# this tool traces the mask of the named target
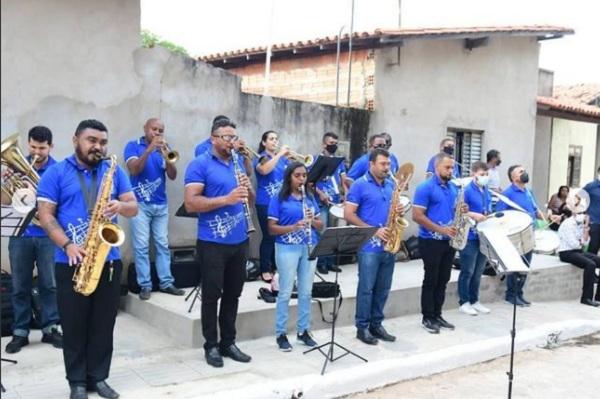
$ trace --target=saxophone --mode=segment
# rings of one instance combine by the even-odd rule
[[[400,214],[396,212],[396,208],[401,202],[402,194],[406,189],[414,171],[414,165],[411,163],[407,163],[402,165],[398,172],[398,177],[396,178],[391,172],[389,175],[394,182],[395,186],[391,202],[386,225],[388,229],[390,238],[386,243],[384,247],[384,251],[394,254],[398,253],[401,246],[404,230],[409,226],[409,222]]]
[[[125,237],[124,233],[120,226],[112,222],[104,216],[104,211],[108,203],[111,199],[114,175],[117,164],[115,154],[110,157],[110,166],[106,173],[104,174],[99,192],[99,196],[93,210],[88,227],[87,233],[83,247],[86,253],[81,263],[77,265],[73,278],[75,291],[87,297],[95,291],[99,282],[107,255],[112,247],[117,247],[123,244]]]
[[[459,251],[463,250],[467,243],[469,230],[471,226],[469,218],[466,213],[462,213],[461,209],[465,203],[464,198],[464,187],[461,185],[458,195],[455,207],[455,212],[452,226],[457,230],[457,234],[451,238],[450,242],[450,246]]]

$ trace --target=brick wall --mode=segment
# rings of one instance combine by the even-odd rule
[[[272,96],[335,105],[336,93],[336,53],[316,56],[299,56],[295,59],[273,60],[271,64],[271,69],[268,94]],[[374,96],[374,50],[359,50],[353,51],[351,99],[350,105],[357,108],[372,109]],[[261,63],[228,70],[242,78],[242,91],[257,94],[263,94],[265,66]],[[345,106],[347,97],[348,77],[348,53],[342,53],[340,57],[340,78],[339,103]]]

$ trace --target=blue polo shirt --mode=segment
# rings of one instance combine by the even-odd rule
[[[317,182],[316,183],[316,187],[327,195],[332,203],[340,203],[341,199],[340,190],[343,190],[342,184],[341,175],[346,173],[346,168],[345,163],[343,160],[338,166],[334,172],[333,176],[327,176]],[[315,162],[312,164],[314,165],[319,157],[325,155],[318,154],[314,156]]]
[[[77,163],[75,155],[71,156],[49,168],[42,177],[37,192],[37,201],[42,202],[49,202],[56,205],[56,218],[68,237],[77,245],[83,246],[88,230],[89,217],[83,193],[80,184],[79,173],[83,174],[86,189],[91,189],[92,175],[96,172],[96,191],[100,188],[103,176],[110,167],[110,161],[102,161],[92,170],[87,169]],[[121,167],[117,166],[113,179],[113,187],[111,199],[117,199],[121,195],[132,191],[129,180]],[[68,263],[68,259],[62,248],[56,247],[55,256],[55,263]],[[112,247],[106,259],[107,261],[120,259],[119,247]],[[115,216],[112,222],[118,221]]]
[[[435,160],[437,156],[437,154],[436,154],[429,160],[426,172],[427,172],[431,173],[435,175]],[[453,178],[457,178],[461,177],[460,167],[459,167],[458,163],[454,162]]]
[[[364,175],[369,171],[369,159],[370,153],[368,152],[357,159],[352,165],[350,169],[347,174],[347,177],[354,181],[355,181]],[[390,154],[391,171],[394,175],[398,170],[399,166],[398,161],[394,154]]]
[[[212,144],[211,139],[210,137],[200,143],[195,147],[194,156],[195,157],[196,157],[212,150]]]
[[[290,195],[286,200],[281,200],[278,195],[270,200],[268,211],[268,218],[277,221],[279,225],[284,226],[292,225],[296,223],[304,217],[302,199]],[[276,236],[275,241],[280,244],[295,245],[301,244],[306,245],[309,243],[305,228],[299,230]],[[319,206],[313,195],[309,195],[306,200],[307,207],[311,208],[315,216],[319,216]],[[311,226],[311,243],[312,247],[316,246],[318,239],[318,235],[315,228]]]
[[[265,175],[259,173],[257,169],[258,164],[258,159],[255,159],[253,163],[256,174],[257,185],[256,204],[258,205],[269,206],[271,199],[278,196],[280,190],[284,179],[285,170],[289,163],[288,159],[284,157],[281,157],[271,172]],[[264,150],[259,156],[266,156],[269,161],[273,158]]]
[[[369,171],[360,178],[351,186],[346,198],[346,202],[357,206],[357,216],[364,222],[373,227],[385,227],[387,222],[389,209],[393,194],[394,184],[389,178],[384,180],[382,184],[377,183]],[[361,252],[383,252],[384,248],[384,244],[378,237],[374,236],[361,248]]]
[[[452,225],[454,217],[454,211],[458,190],[455,184],[451,182],[445,183],[435,174],[417,186],[413,200],[413,206],[417,207],[424,208],[426,216],[434,223],[441,226],[448,226]],[[431,231],[422,226],[419,226],[419,237],[424,239],[445,240],[450,240],[450,236]]]
[[[502,194],[523,208],[531,217],[534,223],[536,219],[536,213],[538,209],[535,201],[533,195],[530,190],[526,188],[522,189],[517,186],[514,183],[504,190]],[[496,211],[501,211],[510,209],[514,209],[500,200],[496,206]]]
[[[34,223],[30,223],[27,227],[25,231],[23,232],[22,237],[46,237],[47,235],[44,229],[39,226],[35,225]],[[48,169],[51,166],[56,163],[56,160],[50,156],[48,156],[48,160],[40,169],[36,169],[37,174],[41,177]],[[29,163],[31,163],[31,156],[27,156],[26,158]]]
[[[590,218],[590,224],[600,224],[600,179],[597,179],[592,182],[588,183],[583,189],[589,194],[590,198],[590,204],[587,211]]]
[[[490,214],[492,212],[491,205],[492,204],[491,195],[487,186],[483,187],[479,186],[475,181],[471,181],[464,189],[464,199],[469,208],[470,211],[486,215]],[[471,240],[479,240],[475,227],[471,227],[469,232],[468,239]]]
[[[162,205],[167,204],[166,189],[166,181],[165,177],[166,163],[160,150],[158,148],[148,156],[143,170],[136,176],[130,175],[130,182],[137,200],[142,203]],[[124,150],[124,155],[125,163],[132,159],[136,159],[142,156],[148,146],[144,137],[140,137],[139,139],[128,142]]]
[[[198,240],[213,242],[221,244],[234,245],[244,242],[248,239],[247,230],[247,225],[244,213],[244,208],[242,202],[232,205],[227,205],[208,212],[198,212],[198,232],[197,236]],[[202,195],[209,198],[213,198],[227,195],[237,187],[234,164],[232,158],[227,162],[218,158],[212,151],[202,154],[191,161],[187,168],[184,181],[186,186],[196,184],[200,184],[204,186]]]

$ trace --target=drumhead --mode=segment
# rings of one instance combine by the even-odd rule
[[[554,253],[560,244],[560,240],[557,232],[547,229],[542,230],[535,230],[535,241],[534,252],[541,254],[546,254],[550,255]]]
[[[478,223],[476,229],[479,231],[483,231],[487,229],[501,229],[507,235],[509,235],[523,231],[533,224],[531,218],[527,213],[513,210],[505,210],[507,211],[498,212],[491,214],[486,221]]]

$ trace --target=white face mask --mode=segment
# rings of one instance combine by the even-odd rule
[[[479,185],[483,187],[485,187],[489,182],[489,176],[476,176],[476,180]]]
[[[585,220],[585,215],[583,214],[577,214],[575,217],[576,222],[580,224],[584,222]]]

